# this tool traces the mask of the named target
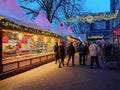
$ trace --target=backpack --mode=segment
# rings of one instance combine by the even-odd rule
[[[79,45],[79,52],[80,54],[84,54],[84,45]]]

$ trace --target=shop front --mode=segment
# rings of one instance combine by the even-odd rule
[[[59,36],[56,35],[48,32],[42,32],[39,30],[34,31],[34,28],[33,30],[31,29],[23,30],[26,29],[25,27],[20,30],[6,28],[6,27],[2,25],[3,27],[0,28],[0,33],[1,35],[0,40],[1,44],[0,46],[1,52],[0,63],[0,79],[5,78],[10,76],[32,68],[49,62],[54,60],[54,54],[53,49],[55,42],[60,42],[60,40]]]

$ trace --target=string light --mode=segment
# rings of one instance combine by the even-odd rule
[[[35,29],[30,27],[26,27],[21,25],[15,24],[15,23],[8,20],[1,16],[0,17],[0,26],[5,29],[10,29],[20,31],[31,33],[44,35],[56,37],[61,37],[59,35],[49,32]]]
[[[112,14],[108,14],[104,13],[105,14],[101,14],[97,15],[99,14],[93,15],[88,15],[80,17],[77,16],[76,18],[70,18],[66,20],[70,23],[71,22],[84,22],[93,23],[97,21],[105,20],[109,20],[114,19],[118,16],[119,12],[119,10],[116,10],[116,12]]]

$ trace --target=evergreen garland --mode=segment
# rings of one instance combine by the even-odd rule
[[[29,28],[22,25],[15,24],[15,23],[11,21],[4,18],[5,17],[0,16],[0,26],[5,29],[9,29],[14,30],[25,32],[31,33],[44,35],[56,37],[63,37],[59,35],[57,35],[57,34],[45,31],[39,30],[29,27]]]

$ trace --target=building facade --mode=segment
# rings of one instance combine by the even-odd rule
[[[111,35],[110,24],[110,20],[98,20],[100,21],[95,21],[91,23],[90,24],[90,31],[91,32],[87,33],[88,38],[88,42],[90,40],[99,40],[103,38],[105,39],[109,39]],[[105,14],[111,14],[107,12],[108,13],[96,13],[91,15],[94,17],[94,21],[98,15],[98,17],[99,17]]]
[[[119,11],[117,17],[109,22],[112,22],[110,24],[112,32],[114,30],[115,31],[120,29],[120,0],[111,0],[110,8],[111,7],[110,9],[112,14],[113,13],[116,12],[118,10]],[[118,34],[120,31],[118,31],[117,34],[114,35],[114,42],[116,49],[117,53],[116,54],[117,58],[116,59],[117,63],[117,67],[120,71],[120,35]]]
[[[120,10],[120,5],[120,0],[111,0],[110,9],[111,13],[115,13],[116,10]],[[113,30],[120,27],[120,11],[119,12],[119,13],[116,19],[111,20],[110,23],[110,27],[111,25],[110,29]]]

